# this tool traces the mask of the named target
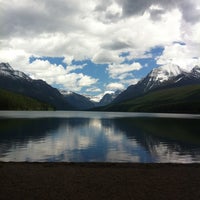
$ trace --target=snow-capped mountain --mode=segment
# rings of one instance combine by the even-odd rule
[[[133,98],[141,95],[145,93],[153,90],[157,90],[163,88],[176,87],[185,85],[192,84],[200,83],[200,67],[198,66],[194,66],[190,71],[188,70],[183,69],[179,66],[170,64],[171,65],[165,65],[154,69],[145,77],[139,81],[136,85],[132,85],[130,86],[116,98],[113,102],[119,102]]]
[[[4,76],[8,76],[14,79],[25,79],[30,81],[32,80],[29,76],[22,72],[17,70],[15,70],[8,64],[10,63],[0,63],[0,75]]]
[[[29,76],[22,72],[14,70],[8,63],[0,63],[0,88],[17,93],[30,97],[49,104],[53,106],[57,109],[70,109],[73,107],[67,103],[62,94],[56,89],[47,84],[45,81],[41,80],[35,80],[30,78]]]
[[[154,81],[158,81],[162,82],[168,80],[172,77],[174,77],[182,73],[183,71],[179,66],[172,64],[167,64],[169,65],[164,65],[154,69],[150,72],[148,76],[152,78]]]
[[[75,108],[79,110],[86,110],[92,108],[96,106],[95,102],[92,101],[88,98],[84,96],[70,91],[60,90],[60,93],[64,96],[65,100],[69,103]]]
[[[94,102],[89,98],[83,95],[78,94],[70,91],[59,91],[52,87],[42,80],[36,80],[32,79],[27,75],[20,71],[15,70],[7,63],[0,63],[0,88],[25,95],[36,99],[43,102],[53,105],[57,109],[73,109],[86,110],[98,106],[103,106],[108,104],[112,102],[115,103],[134,98],[144,94],[150,91],[157,90],[165,88],[169,88],[182,86],[192,84],[200,84],[200,66],[195,66],[189,71],[182,68],[176,65],[167,65],[159,67],[154,69],[145,77],[136,84],[130,86],[124,91],[117,91],[111,94],[105,94],[102,99],[98,102]]]
[[[170,80],[182,73],[184,73],[184,72],[180,67],[176,65],[170,64],[171,65],[166,65],[153,69],[141,82],[145,85],[145,89],[146,91],[150,89],[160,85],[161,84]]]
[[[13,71],[13,68],[8,64],[10,63],[0,63],[0,68],[1,72],[0,73],[2,73],[2,71]]]
[[[112,93],[106,93],[99,102],[98,105],[99,106],[103,106],[107,105],[113,101],[122,91],[120,90],[118,90]]]
[[[198,66],[196,65],[191,71],[191,73],[190,73],[192,77],[199,79],[200,77],[200,66]]]

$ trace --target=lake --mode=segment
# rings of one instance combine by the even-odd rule
[[[168,162],[185,163],[200,163],[200,115],[176,114],[137,113],[102,112],[66,111],[0,111],[0,161],[57,162],[129,162],[152,163]]]

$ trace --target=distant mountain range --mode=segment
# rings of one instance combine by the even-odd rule
[[[117,103],[137,97],[142,95],[148,92],[167,88],[170,88],[182,86],[194,84],[200,84],[200,68],[199,66],[195,66],[190,70],[192,71],[186,71],[180,68],[179,66],[170,64],[153,69],[148,75],[141,80],[135,85],[132,85],[128,87],[125,91],[120,94],[114,99],[113,103]]]
[[[194,66],[190,71],[182,70],[179,66],[173,65],[166,65],[154,69],[145,77],[141,80],[135,85],[131,85],[124,91],[117,96],[110,105],[101,108],[101,110],[114,111],[124,111],[147,112],[162,112],[195,113],[200,113],[200,66]]]
[[[154,69],[136,84],[129,86],[125,91],[116,91],[115,93],[105,94],[99,102],[94,102],[88,97],[72,92],[57,89],[52,87],[42,80],[34,80],[22,72],[14,70],[8,63],[0,63],[0,94],[7,94],[7,98],[17,99],[18,104],[18,108],[26,109],[27,106],[20,106],[18,102],[23,101],[27,105],[28,100],[25,97],[31,98],[31,101],[34,106],[30,108],[65,110],[86,110],[93,109],[91,110],[124,111],[160,112],[187,112],[200,113],[199,103],[200,103],[200,66],[195,66],[189,71],[184,70],[180,67],[176,65],[166,65]],[[5,99],[1,102],[14,102]],[[15,96],[19,94],[23,96]],[[5,95],[1,95],[2,99]]]
[[[117,96],[123,91],[120,90],[115,91],[117,92],[111,93],[106,93],[99,102],[96,106],[104,106],[110,104],[116,97],[117,99]]]
[[[23,95],[37,100],[41,102],[46,103],[54,107],[55,109],[60,110],[73,109],[73,105],[72,107],[64,98],[62,94],[56,89],[47,84],[45,81],[41,80],[34,80],[32,79],[24,73],[19,71],[14,70],[8,63],[0,63],[0,88],[5,90]]]
[[[64,91],[66,90],[60,90],[60,92],[64,97],[65,100],[76,109],[79,110],[87,110],[92,108],[96,106],[99,103],[91,101],[90,99],[82,95],[78,94],[74,92]]]
[[[7,63],[0,63],[0,89],[10,92],[8,96],[13,98],[10,99],[15,99],[16,94],[23,95],[24,99],[27,97],[31,98],[45,105],[49,105],[50,109],[52,107],[57,110],[87,110],[93,108],[97,106],[106,105],[110,103],[116,97],[117,93],[113,94],[106,94],[100,102],[95,102],[91,100],[87,97],[76,93],[62,90],[59,91],[58,89],[54,88],[46,83],[45,81],[41,80],[34,80],[24,73],[20,71],[15,70]],[[16,109],[21,108],[26,109],[23,105],[19,106],[19,101],[17,99]],[[105,96],[110,98],[106,100]],[[25,102],[20,103],[25,105]],[[2,105],[1,108],[0,109],[4,109]],[[4,102],[8,100],[7,98]],[[13,106],[9,106],[13,108]],[[8,109],[8,107],[5,108]],[[35,107],[30,107],[33,108]]]
[[[145,112],[168,113],[194,113],[199,114],[200,112],[200,84],[197,84],[193,85],[189,85],[171,88],[167,88],[153,91],[145,93],[146,94],[128,100],[117,103],[110,104],[104,107],[99,108],[99,110],[104,111],[111,111],[134,112]]]
[[[82,95],[78,94],[74,92],[62,90],[60,90],[60,92],[64,97],[68,103],[69,103],[75,108],[79,110],[86,110],[91,109],[95,107],[104,106],[109,104],[122,92],[119,90],[115,91],[117,92],[111,93],[107,93],[103,96],[99,102],[92,101],[89,97]]]

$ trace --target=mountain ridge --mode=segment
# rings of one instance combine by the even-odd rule
[[[53,110],[55,109],[51,106],[45,103],[38,101],[35,99],[22,95],[18,93],[16,93],[6,90],[0,89],[0,110]]]
[[[179,87],[185,85],[192,84],[196,84],[200,83],[200,68],[199,66],[195,66],[189,71],[184,70],[180,68],[180,67],[176,65],[172,65],[168,68],[167,64],[166,66],[162,66],[154,69],[136,84],[130,86],[124,91],[115,98],[112,103],[117,103],[130,99],[134,98],[146,93],[146,92],[156,90],[173,87]],[[172,70],[170,72],[170,69],[174,69]]]
[[[18,93],[45,103],[52,105],[55,109],[60,110],[73,109],[73,105],[72,107],[64,98],[57,89],[52,87],[42,80],[35,80],[30,78],[29,76],[22,72],[15,70],[7,63],[0,63],[0,88],[13,92]]]
[[[115,92],[111,93],[106,93],[101,99],[98,103],[97,106],[103,106],[107,105],[113,101],[122,91],[120,90],[116,90]]]
[[[53,106],[56,110],[85,110],[92,109],[99,106],[104,106],[118,104],[141,97],[149,93],[172,88],[176,88],[185,86],[190,85],[200,84],[200,67],[197,65],[192,67],[191,70],[186,70],[176,65],[166,65],[155,68],[136,84],[134,85],[130,85],[126,90],[122,91],[117,91],[113,93],[108,93],[103,96],[99,102],[94,102],[89,98],[83,95],[73,92],[65,91],[56,89],[49,85],[43,80],[36,80],[32,79],[27,75],[20,71],[15,70],[7,63],[0,63],[0,88],[26,96],[48,104]]]
[[[133,112],[141,112],[174,113],[190,113],[199,114],[200,112],[200,87],[199,83],[194,85],[189,85],[172,88],[167,88],[155,91],[150,91],[142,95],[129,100],[118,103],[112,104],[109,105],[99,109],[99,110],[104,111],[110,111]]]
[[[92,101],[88,98],[83,95],[78,94],[78,93],[66,91],[64,90],[60,90],[60,92],[64,97],[65,100],[69,103],[75,108],[79,110],[87,110],[92,108],[96,106],[98,104]]]

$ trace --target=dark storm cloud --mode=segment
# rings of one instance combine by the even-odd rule
[[[200,11],[196,6],[198,0],[175,0],[177,1],[171,0],[125,0],[123,1],[117,0],[118,4],[120,4],[122,6],[123,10],[123,16],[125,17],[135,15],[140,15],[142,14],[150,8],[150,6],[155,5],[157,5],[163,8],[163,10],[155,10],[151,13],[151,17],[157,19],[157,17],[165,12],[170,10],[176,8],[180,10],[185,21],[192,23],[199,21],[200,17]]]
[[[64,33],[81,29],[83,25],[80,23],[81,15],[86,12],[87,2],[75,0],[57,0],[25,1],[21,0],[18,4],[17,1],[0,1],[0,35],[2,38],[12,36],[18,36],[45,33],[60,32]],[[129,0],[104,0],[100,1],[97,1],[96,6],[94,6],[94,10],[97,15],[97,19],[102,21],[105,23],[114,23],[128,17],[141,15],[148,11],[152,20],[159,20],[165,12],[169,11],[175,8],[179,9],[182,14],[183,18],[186,22],[195,23],[200,20],[200,12],[197,6],[198,0]],[[108,9],[113,3],[117,4],[121,8],[121,12],[112,12]],[[157,5],[158,9],[151,8],[152,5]]]
[[[101,0],[100,3],[97,4],[95,8],[95,11],[98,11],[96,12],[100,11],[101,12],[106,10],[108,6],[112,4],[112,0]]]
[[[180,5],[179,7],[182,12],[184,20],[188,22],[195,23],[200,20],[200,7],[198,10],[194,3],[191,1],[183,1]],[[199,2],[200,4],[200,1]]]
[[[79,13],[79,6],[72,2],[70,3],[64,0],[56,1],[58,0],[50,0],[52,1],[43,0],[38,2],[34,4],[25,4],[22,6],[18,5],[6,4],[1,5],[0,10],[0,26],[1,28],[0,33],[1,37],[16,36],[20,35],[33,34],[37,34],[49,32],[69,31],[74,29],[76,25],[73,22],[73,18],[75,14]],[[67,23],[67,27],[63,25]]]
[[[122,6],[123,10],[123,16],[125,17],[135,15],[141,15],[152,5],[153,1],[151,0],[125,0],[123,1],[117,0],[118,4]]]
[[[163,13],[164,15],[165,11],[162,9],[152,9],[148,12],[150,12],[150,16],[153,21],[160,20],[162,16]]]
[[[16,9],[14,9],[7,11],[6,12],[1,18],[1,27],[2,27],[1,32],[1,36],[4,35],[8,36],[9,35],[15,35],[22,34],[26,35],[27,32],[31,33],[32,31],[40,33],[41,32],[44,30],[48,30],[49,31],[54,28],[55,29],[56,27],[52,24],[48,23],[48,15],[45,14],[37,11],[38,10],[33,10],[31,11],[23,8],[21,9],[14,10]]]
[[[197,7],[197,4],[199,0],[151,0],[114,0],[112,1],[103,1],[99,4],[97,5],[96,10],[98,12],[104,12],[107,8],[109,6],[114,2],[118,4],[122,9],[122,15],[120,19],[117,15],[118,19],[118,20],[136,15],[143,15],[146,11],[150,13],[150,16],[152,20],[157,20],[161,18],[162,14],[176,8],[177,9],[179,9],[182,14],[183,18],[186,22],[193,23],[195,23],[200,20],[200,11]],[[113,22],[113,16],[111,15],[106,15],[105,13],[105,18],[106,18],[108,22]],[[151,6],[157,6],[162,7],[159,9],[150,9]]]
[[[107,43],[102,45],[103,48],[110,50],[118,50],[125,49],[130,47],[130,44],[126,43],[127,42],[117,41],[113,41],[109,43]]]

